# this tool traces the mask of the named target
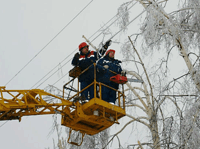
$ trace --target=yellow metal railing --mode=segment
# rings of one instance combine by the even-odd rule
[[[94,63],[91,65],[83,71],[82,71],[80,75],[74,78],[70,80],[70,81],[63,85],[63,99],[64,97],[64,91],[67,85],[68,85],[73,81],[76,79],[78,79],[81,74],[85,73],[93,64],[94,66],[94,81],[86,87],[80,91],[79,90],[79,80],[78,83],[78,89],[76,94],[68,98],[70,99],[67,100],[70,100],[74,98],[75,97],[79,96],[80,92],[81,93],[93,85],[94,85],[94,98],[97,98],[97,84],[99,87],[99,91],[100,97],[99,97],[102,101],[102,85],[115,91],[116,91],[116,92],[118,96],[117,95],[118,102],[118,106],[124,109],[125,111],[125,102],[124,87],[122,83],[122,91],[120,91],[109,86],[103,83],[99,82],[97,82],[96,77],[97,76],[96,71],[96,65],[98,64]],[[122,105],[121,106],[121,101],[120,97],[122,97],[123,103],[122,101]],[[117,74],[116,72],[109,70],[111,72],[115,74]]]

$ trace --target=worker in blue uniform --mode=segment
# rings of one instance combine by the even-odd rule
[[[101,50],[98,51],[100,52],[93,51],[89,51],[89,45],[86,44],[88,43],[82,42],[79,46],[79,52],[76,53],[73,58],[72,63],[73,66],[78,66],[80,67],[82,71],[89,67],[89,69],[79,76],[79,81],[81,85],[81,90],[88,86],[89,85],[94,81],[94,67],[93,63],[97,63],[95,62],[104,55],[108,47],[111,43],[111,40],[108,40],[103,46]],[[91,99],[94,98],[94,86],[92,85],[81,93],[81,95],[86,102]],[[88,96],[89,93],[90,99]]]
[[[116,51],[111,49],[107,51],[104,57],[99,60],[97,64],[98,71],[97,75],[98,80],[97,81],[101,82],[115,89],[118,89],[120,85],[114,82],[110,81],[110,77],[117,75],[115,74],[120,74],[125,73],[122,69],[120,65],[121,61],[118,60],[114,58],[115,52]],[[116,98],[116,91],[102,85],[102,99],[112,104],[115,104]],[[114,71],[116,73],[113,73]],[[109,71],[110,69],[111,71]],[[113,72],[111,72],[112,70]]]

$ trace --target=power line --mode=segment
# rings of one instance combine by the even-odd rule
[[[57,80],[53,85],[54,85],[58,82],[68,74],[70,73],[68,71],[67,73]]]
[[[147,10],[144,10],[132,20],[124,27],[126,27],[132,23],[134,21]],[[109,39],[112,39],[114,37],[123,30],[123,28],[116,33]]]
[[[45,82],[57,72],[59,70],[56,71],[52,74],[39,85],[35,88],[37,88],[43,84]],[[70,62],[72,58],[70,59],[62,66],[60,66],[62,67],[58,69],[60,69],[64,66],[69,62]]]
[[[134,6],[136,6],[134,5],[138,2],[135,2],[132,6],[127,9],[123,14],[119,16],[108,26],[107,27],[105,30],[107,29],[112,25],[122,16],[128,12],[126,11],[128,11]],[[101,33],[97,36],[95,36],[97,37],[93,39],[91,42],[97,39],[96,38],[99,38],[98,37],[103,33]],[[114,37],[110,38],[111,39]],[[115,16],[117,16],[116,14]]]
[[[41,79],[34,85],[30,88],[32,88],[48,75],[50,73],[59,66],[59,64],[57,65],[50,71]],[[108,24],[112,19],[116,17],[116,15],[107,22],[106,23],[106,24],[105,24],[92,35],[88,38],[90,39],[91,38],[98,32],[107,24]],[[59,70],[55,70],[57,71],[55,72],[49,77],[45,80],[39,85],[35,88],[37,88],[45,82],[57,72]],[[76,48],[73,52],[68,55],[65,59],[60,62],[61,63],[64,61],[70,56],[78,49]],[[63,76],[53,84],[53,85],[57,83],[59,81],[65,76],[69,73],[67,73]],[[67,63],[66,62],[63,66],[62,65],[60,69],[64,66],[68,63],[69,63],[72,58],[71,59],[67,61]]]
[[[145,10],[143,11],[132,20],[126,25],[126,27],[132,23],[134,21],[141,15],[147,10]],[[117,33],[116,33],[109,39],[112,39],[114,37],[124,29],[119,30]],[[67,73],[64,75],[58,80],[52,85],[54,85],[64,77],[70,72]],[[94,41],[93,39],[92,41]],[[99,35],[98,34],[98,36],[99,36]],[[95,39],[96,39],[96,38],[95,37]]]
[[[78,17],[87,7],[91,4],[93,0],[91,0],[77,15],[62,29],[46,44],[32,59],[21,69],[20,70],[20,71],[15,74],[5,85],[5,86],[13,80],[19,73],[31,63],[32,60],[33,62],[33,58],[34,59],[48,46],[61,32],[69,25],[74,21],[74,19]]]
[[[49,74],[55,69],[59,66],[59,64],[64,62],[67,58],[73,54],[77,49],[76,49],[73,51],[65,58],[57,65],[44,76],[36,83],[30,88],[32,88],[41,81]],[[60,69],[66,64],[67,63],[65,63]],[[40,85],[35,88],[37,88],[41,85],[40,83]],[[68,60],[67,64],[69,62]],[[57,69],[56,73],[58,71]],[[71,59],[70,58],[70,60],[71,60]],[[54,72],[54,74],[55,74],[55,73]],[[52,76],[52,75],[51,74],[51,76]],[[45,79],[45,81],[46,81],[46,80]],[[43,83],[44,83],[44,82],[43,81]]]
[[[134,5],[138,2],[135,2],[132,6],[127,9],[127,11],[126,11],[120,16],[111,23],[106,29],[107,29],[112,25],[122,16],[129,10],[134,6],[136,6]],[[98,32],[112,20],[118,15],[116,15],[113,17],[107,22],[106,23],[104,26],[99,29],[91,36],[90,37],[89,39],[93,36]],[[132,20],[125,26],[127,27],[129,25],[136,19],[146,11],[144,11],[141,13]],[[45,80],[39,85],[35,88],[37,88],[41,85],[51,77],[58,71],[60,70],[58,70],[55,72]],[[64,77],[69,73],[67,73],[64,75],[53,84],[54,85]],[[96,40],[103,32],[100,33],[100,34],[95,37],[92,41]],[[118,31],[115,35],[110,38],[111,39],[115,36],[120,32],[122,31],[122,29]],[[62,66],[60,66],[62,67],[58,69],[60,69],[68,63],[69,63],[71,59],[69,60]],[[68,54],[68,58],[73,52],[74,54],[75,49],[69,56]],[[44,77],[39,81],[40,82]],[[49,73],[46,75],[45,75],[46,77]],[[58,65],[54,68],[55,69]],[[64,60],[61,62],[62,63]],[[67,59],[66,57],[65,59]],[[52,72],[51,70],[50,72]]]
[[[3,123],[0,127],[1,127],[7,123],[9,121],[7,121]]]
[[[93,34],[88,38],[90,39],[91,38],[105,26],[116,17],[116,15],[108,21],[100,28]],[[44,76],[35,84],[30,88],[32,88],[41,81],[49,74],[55,69],[59,66],[59,64],[57,65]],[[67,56],[67,57],[63,59],[60,63],[62,63],[70,56],[77,50],[77,48],[72,52]],[[38,86],[36,88],[40,86],[41,85],[50,78],[50,77],[44,81]],[[60,69],[69,62],[69,61],[63,65]],[[57,69],[56,73],[58,71]],[[55,73],[56,72],[52,73],[55,74]],[[66,75],[65,73],[64,77]],[[58,82],[57,80],[56,84]]]

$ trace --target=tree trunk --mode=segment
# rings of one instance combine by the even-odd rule
[[[152,112],[152,116],[150,120],[150,125],[151,131],[153,142],[153,148],[158,149],[160,149],[160,139],[158,131],[157,117],[155,112]]]

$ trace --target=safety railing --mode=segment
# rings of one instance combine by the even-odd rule
[[[71,88],[67,87],[70,83],[76,79],[78,79],[78,83],[77,88],[78,88],[77,90],[73,89],[70,90],[72,90],[76,92],[78,92],[67,99],[70,100],[76,97],[80,97],[80,94],[87,89],[93,85],[94,85],[94,98],[98,98],[102,100],[102,86],[104,86],[115,91],[116,91],[117,95],[117,100],[115,101],[118,101],[118,106],[124,109],[125,109],[125,102],[124,87],[122,83],[122,91],[120,91],[116,89],[101,82],[97,82],[97,73],[96,69],[97,64],[95,63],[94,63],[88,67],[84,70],[76,77],[75,77],[65,84],[63,86],[63,98],[65,98],[65,94],[64,93],[65,89],[69,89]],[[91,68],[93,65],[94,67],[94,81],[86,87],[84,89],[80,90],[79,83],[79,76],[83,74]],[[108,69],[110,72],[115,74],[116,75],[117,73]],[[99,89],[98,92],[97,90],[97,85]],[[99,93],[99,96],[97,96],[97,92]],[[121,99],[122,96],[122,101]]]

